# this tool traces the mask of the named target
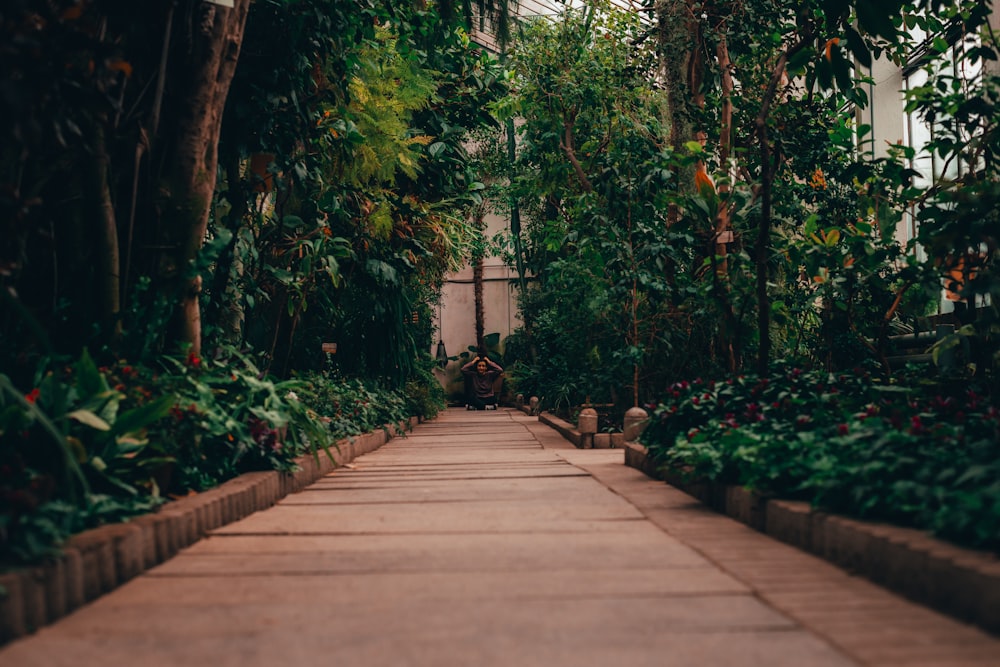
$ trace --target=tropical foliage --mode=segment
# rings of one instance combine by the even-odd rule
[[[464,145],[470,131],[495,123],[486,106],[505,91],[498,63],[469,42],[461,14],[387,2],[237,0],[231,10],[212,3],[167,3],[139,13],[112,1],[19,0],[0,9],[4,58],[3,137],[0,155],[0,268],[1,490],[0,560],[26,558],[72,529],[151,508],[173,494],[199,491],[248,469],[289,469],[303,452],[320,453],[339,439],[411,416],[433,416],[442,405],[441,389],[430,371],[431,305],[445,272],[459,267],[477,237],[466,213],[479,202],[482,185]]]
[[[43,552],[72,530],[141,511],[253,468],[289,469],[295,457],[408,415],[434,416],[444,403],[431,367],[432,315],[445,275],[489,252],[479,222],[490,208],[510,215],[510,233],[494,240],[517,273],[523,327],[504,343],[504,364],[517,391],[567,411],[584,403],[657,411],[644,440],[663,462],[858,513],[925,525],[971,543],[996,546],[996,440],[998,304],[997,42],[983,1],[658,0],[626,12],[607,0],[567,3],[562,14],[509,24],[506,1],[234,0],[233,7],[190,1],[129,7],[115,0],[9,0],[0,11],[0,313],[0,559],[26,559]],[[924,145],[875,146],[863,121],[874,63],[925,73],[906,90],[905,111],[932,130]],[[934,343],[929,373],[905,374],[893,358],[892,335],[945,323],[936,309],[943,286],[956,298],[951,333]],[[472,6],[496,20],[500,59],[471,43],[464,26]]]
[[[518,152],[509,170],[527,224],[507,245],[511,266],[524,265],[533,282],[520,294],[524,327],[507,344],[519,357],[511,372],[519,391],[571,416],[580,404],[645,405],[656,413],[642,439],[661,462],[707,477],[808,498],[825,507],[929,527],[956,539],[994,549],[998,543],[995,473],[998,390],[997,302],[994,138],[997,46],[986,3],[901,2],[697,2],[651,2],[641,17],[597,0],[523,28],[512,47],[513,92],[504,109],[520,119]],[[906,92],[905,111],[932,130],[925,145],[875,146],[864,119],[871,82],[866,73],[875,61],[926,74]],[[898,333],[929,330],[947,322],[956,332],[925,344],[930,369],[904,373],[893,349]],[[943,286],[952,290],[954,313],[937,314]],[[903,231],[908,224],[919,230],[909,241]]]

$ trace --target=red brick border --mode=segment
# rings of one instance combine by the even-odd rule
[[[661,479],[700,500],[714,509],[788,544],[812,553],[848,570],[863,576],[912,600],[965,621],[973,623],[994,634],[1000,634],[1000,561],[995,554],[961,547],[936,539],[928,532],[834,515],[815,510],[807,503],[766,497],[741,487],[703,482],[687,482],[678,474],[659,469],[647,456],[646,448],[636,443],[625,443],[625,465],[638,469],[654,479]]]
[[[202,493],[172,501],[154,513],[136,517],[125,523],[106,525],[74,535],[67,541],[60,556],[45,563],[0,574],[0,645],[30,633],[62,617],[173,556],[217,528],[269,507],[285,496],[298,491],[360,455],[376,450],[389,440],[414,427],[420,420],[413,416],[407,421],[340,441],[329,450],[332,457],[321,451],[316,459],[311,454],[297,458],[298,470],[292,473],[265,471],[247,473]]]

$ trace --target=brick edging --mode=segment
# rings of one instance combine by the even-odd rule
[[[774,538],[806,551],[869,579],[914,601],[981,627],[991,633],[1000,634],[1000,561],[995,554],[957,546],[935,538],[928,532],[881,523],[863,521],[814,510],[808,503],[770,498],[740,486],[684,481],[679,474],[660,469],[648,455],[644,445],[625,442],[625,465],[638,469],[653,478],[662,480],[689,494],[712,508]]]
[[[575,429],[574,425],[548,412],[541,412],[538,416],[538,420],[556,430],[568,441],[578,448],[584,448],[583,438],[580,433]],[[594,437],[593,448],[621,448],[624,443],[624,434],[596,433]]]
[[[381,429],[339,441],[329,449],[333,460],[323,451],[318,452],[318,462],[310,453],[294,459],[299,469],[293,473],[266,471],[245,473],[204,492],[169,502],[153,513],[139,516],[123,523],[105,525],[73,535],[66,541],[61,556],[41,564],[0,573],[0,586],[7,592],[0,595],[0,645],[33,632],[121,585],[143,572],[165,561],[217,528],[274,505],[282,498],[307,486],[328,473],[361,455],[376,450],[393,437],[413,428],[420,421],[416,416]]]

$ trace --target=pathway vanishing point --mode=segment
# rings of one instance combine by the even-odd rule
[[[914,604],[816,558],[711,511],[683,493],[623,465],[623,450],[577,450],[544,424],[517,411],[473,412],[452,409],[270,508],[219,529],[175,557],[37,633],[0,648],[0,667],[235,667],[315,665],[465,667],[635,667],[838,667],[856,665],[911,667],[997,667],[1000,663],[1000,639]]]

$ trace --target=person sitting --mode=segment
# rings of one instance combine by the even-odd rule
[[[481,352],[468,363],[461,367],[461,371],[465,376],[470,387],[467,398],[467,410],[495,410],[497,406],[497,399],[493,388],[495,380],[503,373],[503,368],[488,358],[485,352]]]

